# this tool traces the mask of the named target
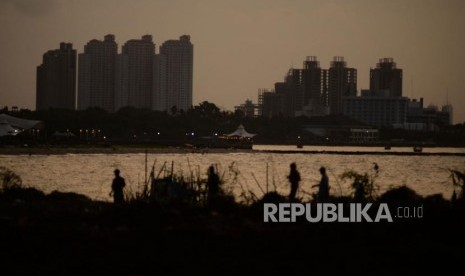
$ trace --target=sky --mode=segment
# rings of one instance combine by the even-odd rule
[[[272,89],[275,82],[282,81],[290,67],[301,68],[306,56],[317,56],[322,68],[328,68],[334,56],[343,56],[349,66],[358,69],[358,89],[367,89],[369,85],[369,68],[375,67],[380,58],[392,57],[403,72],[403,95],[414,99],[423,97],[426,105],[433,104],[440,106],[450,102],[454,108],[454,123],[465,122],[465,1],[458,0],[237,0],[38,0],[0,0],[0,106],[17,106],[31,109],[35,108],[36,67],[41,63],[43,52],[58,48],[60,42],[71,42],[79,54],[90,39],[102,39],[105,34],[115,34],[119,49],[129,39],[139,38],[145,34],[152,34],[157,47],[169,39],[175,39],[184,34],[190,35],[194,48],[194,80],[193,94],[194,104],[204,101],[210,101],[227,110],[232,110],[247,99],[257,101],[258,89]]]

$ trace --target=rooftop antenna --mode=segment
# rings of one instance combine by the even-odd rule
[[[410,94],[412,95],[409,95],[413,98],[414,98],[413,83],[413,75],[411,75],[411,90]]]
[[[448,106],[449,105],[448,100],[448,88],[446,88],[446,106]]]

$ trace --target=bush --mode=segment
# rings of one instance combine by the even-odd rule
[[[379,186],[375,182],[376,178],[378,177],[379,169],[378,165],[374,162],[373,173],[366,172],[362,174],[352,170],[344,172],[340,177],[343,180],[347,179],[352,180],[351,186],[354,191],[353,193],[353,197],[356,202],[360,202],[373,201],[377,198],[377,193],[379,190]]]
[[[3,191],[11,190],[12,189],[18,189],[23,188],[22,181],[20,177],[15,173],[11,170],[5,167],[0,167],[0,181],[2,182],[2,186],[1,187]]]
[[[422,199],[423,198],[414,191],[406,186],[399,186],[401,187],[394,188],[386,192],[380,196],[379,201],[385,203],[407,206],[414,204],[418,204]]]
[[[452,199],[453,201],[457,200],[464,201],[465,199],[465,172],[461,172],[457,170],[450,170],[450,172],[454,188],[454,194]],[[459,193],[457,198],[456,192],[456,189],[459,189]]]

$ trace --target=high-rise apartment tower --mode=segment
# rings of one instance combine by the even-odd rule
[[[94,39],[88,42],[84,49],[84,53],[79,54],[79,61],[78,65],[79,69],[78,80],[78,109],[83,110],[92,107],[99,107],[104,109],[109,112],[115,112],[115,85],[117,50],[117,45],[114,35],[109,34],[105,36],[103,41]]]
[[[193,83],[193,45],[190,41],[190,36],[186,35],[182,35],[179,40],[169,40],[164,42],[160,48],[160,55],[164,56],[165,60],[161,60],[162,64],[166,62],[166,85],[164,89],[166,89],[166,109],[170,111],[173,106],[175,106],[177,110],[182,110],[186,111],[192,107]]]
[[[49,51],[44,54],[42,64],[37,67],[36,92],[36,110],[43,110],[51,108],[60,109],[75,109],[76,99],[76,50],[74,50],[71,43],[66,43],[62,42],[59,49]]]

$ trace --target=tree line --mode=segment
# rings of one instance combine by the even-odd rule
[[[5,107],[1,112],[22,118],[42,121],[44,125],[40,138],[46,140],[52,139],[54,133],[72,133],[76,140],[89,140],[93,131],[98,134],[97,139],[105,138],[109,141],[175,141],[205,137],[214,137],[233,132],[241,123],[249,133],[257,134],[255,141],[261,143],[296,143],[299,136],[303,143],[322,142],[328,141],[327,137],[320,137],[309,132],[305,127],[314,124],[333,125],[354,124],[353,120],[343,116],[312,117],[314,118],[300,117],[293,118],[281,116],[271,117],[254,117],[246,116],[240,109],[234,112],[222,110],[212,102],[204,101],[186,111],[173,108],[167,112],[155,111],[130,107],[125,107],[112,114],[100,108],[95,107],[84,110],[76,110],[54,109],[34,111],[25,109],[8,111]],[[455,145],[465,143],[465,124],[457,124],[458,125],[444,127],[439,131],[412,131],[399,129],[381,128],[379,134],[379,140],[384,141],[398,140],[411,141],[422,141]],[[348,142],[348,137],[340,133],[331,138],[329,142]]]

